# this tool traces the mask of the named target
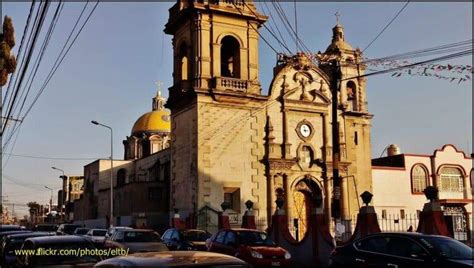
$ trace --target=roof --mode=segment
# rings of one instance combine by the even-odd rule
[[[143,133],[168,133],[171,131],[170,114],[169,110],[157,110],[155,111],[147,112],[137,119],[133,126],[132,131],[132,135],[139,135]]]
[[[165,252],[157,252],[137,253],[124,257],[117,257],[100,262],[94,267],[107,267],[107,265],[118,264],[129,266],[152,266],[156,267],[162,265],[168,267],[198,266],[207,265],[224,265],[228,264],[239,265],[245,265],[245,262],[232,256],[211,252],[189,251],[167,251]]]
[[[44,236],[40,237],[28,238],[28,240],[33,242],[35,244],[40,244],[38,245],[45,244],[53,244],[74,243],[89,243],[87,239],[83,237],[79,236],[71,235],[61,235],[59,236]]]

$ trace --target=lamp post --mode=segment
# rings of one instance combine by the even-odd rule
[[[110,163],[110,226],[113,226],[114,219],[113,202],[113,131],[111,127],[100,123],[96,121],[91,121],[92,124],[104,127],[109,129],[110,131],[110,144],[111,148]]]
[[[52,169],[57,170],[62,172],[62,177],[61,177],[63,180],[64,181],[65,176],[67,179],[66,184],[66,188],[62,190],[65,190],[66,194],[65,203],[69,202],[69,177],[66,177],[64,172],[65,171],[61,169],[56,167],[51,167]]]
[[[53,193],[53,189],[47,186],[44,186],[45,188],[50,190],[51,191],[51,195],[49,207],[49,213],[51,213],[52,209],[52,205]]]

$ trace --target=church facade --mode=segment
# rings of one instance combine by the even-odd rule
[[[300,219],[303,225],[311,209],[323,208],[330,220],[333,193],[332,164],[332,95],[331,82],[336,67],[329,62],[336,60],[341,67],[342,81],[336,96],[339,104],[336,110],[340,147],[339,170],[342,178],[340,192],[340,208],[342,219],[350,219],[359,209],[359,194],[372,188],[371,180],[370,133],[372,115],[368,114],[365,90],[366,80],[358,76],[364,73],[365,66],[359,63],[363,57],[359,49],[354,49],[344,40],[344,28],[338,24],[333,29],[333,39],[325,52],[312,56],[302,53],[295,55],[279,55],[277,63],[273,70],[274,76],[267,95],[263,94],[259,79],[259,29],[268,18],[259,13],[252,1],[179,1],[169,10],[170,16],[164,32],[172,36],[174,53],[173,84],[169,89],[169,98],[166,105],[171,111],[171,188],[170,208],[179,210],[180,214],[197,218],[198,228],[203,219],[202,208],[218,210],[223,202],[237,214],[244,213],[246,200],[254,201],[254,212],[259,219],[268,221],[275,208],[275,199],[283,199],[290,219]],[[317,56],[318,63],[313,63]]]

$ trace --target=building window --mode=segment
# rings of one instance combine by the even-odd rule
[[[126,181],[126,170],[124,169],[119,169],[117,173],[117,187],[121,187],[125,185]]]
[[[240,49],[239,42],[233,36],[227,36],[222,39],[221,46],[221,76],[225,77],[229,77],[240,78]]]
[[[356,84],[352,81],[348,81],[346,85],[347,101],[350,107],[349,110],[353,110],[353,111],[357,110],[356,93]]]
[[[356,130],[354,133],[354,141],[355,145],[358,145],[358,133]]]
[[[386,219],[387,217],[387,212],[384,208],[384,210],[382,210],[382,219]]]
[[[422,165],[420,164],[416,164],[412,169],[411,175],[412,185],[412,193],[423,193],[423,190],[427,187],[428,173],[426,168]]]
[[[405,211],[406,210],[402,209],[400,211],[400,219],[405,219]]]
[[[461,170],[459,168],[451,167],[445,167],[441,169],[440,179],[439,190],[445,192],[463,192],[464,188],[463,182],[464,182]]]
[[[184,81],[188,80],[189,76],[189,65],[188,58],[187,47],[186,43],[183,43],[180,48],[179,53],[179,66],[180,78],[183,82]]]
[[[165,162],[161,168],[162,174],[162,176],[160,176],[160,180],[162,181],[166,181],[166,182],[170,181],[170,173],[171,169],[170,162]]]
[[[231,209],[237,212],[240,212],[240,188],[224,188],[224,202],[227,202],[229,205],[230,209]]]

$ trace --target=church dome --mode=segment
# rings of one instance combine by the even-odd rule
[[[137,135],[143,133],[169,133],[171,129],[170,118],[170,112],[167,110],[159,110],[155,111],[148,112],[144,114],[137,120],[133,126],[132,131],[132,135]]]
[[[144,133],[149,134],[170,133],[171,129],[170,116],[170,111],[164,108],[165,99],[161,96],[161,92],[158,91],[157,95],[153,99],[153,110],[142,115],[134,124],[132,130],[132,136],[136,136]]]

